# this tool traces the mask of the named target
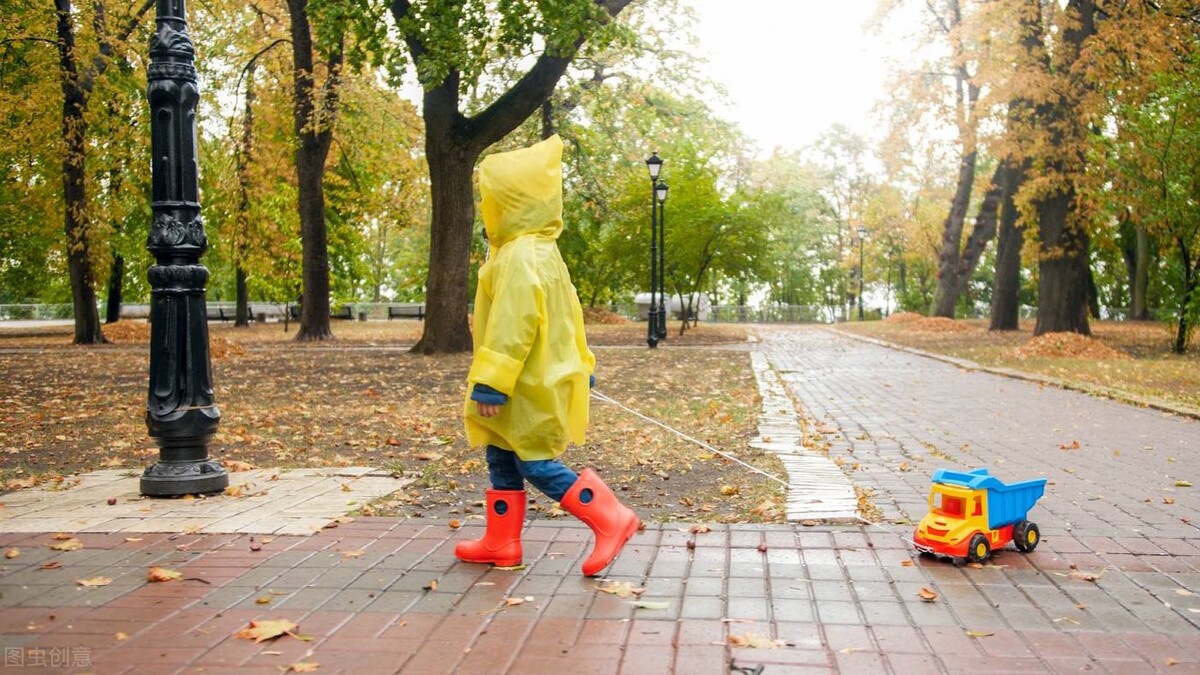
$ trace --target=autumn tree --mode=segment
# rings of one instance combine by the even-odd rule
[[[1165,276],[1174,295],[1173,303],[1164,308],[1166,315],[1173,319],[1175,331],[1173,350],[1184,354],[1200,316],[1200,190],[1200,106],[1194,94],[1200,86],[1200,51],[1194,39],[1198,27],[1157,20],[1156,38],[1173,46],[1178,57],[1173,66],[1151,74],[1134,93],[1128,78],[1118,108],[1121,131],[1114,144],[1115,167],[1119,173],[1115,202],[1126,205],[1125,219],[1138,218],[1140,234],[1135,270],[1149,268],[1148,246],[1142,243],[1150,235],[1163,242],[1170,255],[1165,258]],[[1130,54],[1143,62],[1147,54]]]
[[[428,354],[465,351],[472,347],[467,320],[468,257],[474,220],[472,173],[478,156],[536,112],[549,95],[584,42],[597,33],[626,7],[631,0],[572,0],[551,4],[523,0],[492,5],[481,0],[462,2],[417,2],[394,0],[390,9],[414,64],[423,93],[423,113],[426,131],[425,152],[429,167],[432,214],[425,332],[413,350]],[[527,71],[479,110],[463,110],[463,95],[477,84],[496,55],[505,57],[536,53]]]
[[[103,114],[125,115],[128,111],[124,101],[113,101],[108,110],[95,111],[93,95],[107,84],[116,64],[136,62],[139,49],[129,43],[139,37],[154,0],[142,0],[133,4],[105,0],[78,7],[69,0],[55,0],[52,13],[47,6],[21,2],[6,8],[2,26],[4,51],[0,56],[0,69],[7,84],[14,83],[25,101],[5,100],[27,116],[36,107],[41,117],[51,118],[52,96],[41,85],[57,87],[58,111],[57,147],[45,149],[50,135],[29,136],[31,150],[14,149],[6,169],[22,191],[29,187],[41,193],[42,181],[53,177],[42,161],[57,155],[59,195],[65,241],[64,252],[69,279],[75,324],[74,341],[80,344],[103,343],[96,298],[96,247],[107,243],[95,232],[99,211],[90,198],[97,192],[113,191],[112,180],[121,181],[122,173],[99,175],[89,167],[89,156],[139,147],[118,143],[118,148],[105,148],[92,134]],[[56,53],[57,61],[52,67],[40,51],[50,48]],[[36,78],[36,72],[56,71],[57,78]],[[30,66],[41,67],[18,76],[17,70]],[[9,140],[27,135],[29,128]]]

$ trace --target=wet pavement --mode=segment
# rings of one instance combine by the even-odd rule
[[[797,457],[805,454],[779,430],[794,422],[829,454],[823,458],[883,512],[881,523],[804,519],[784,525],[650,525],[633,538],[602,580],[582,577],[578,569],[590,546],[590,531],[573,520],[533,521],[525,528],[525,566],[516,570],[457,562],[453,545],[482,531],[477,520],[457,529],[438,519],[347,518],[324,510],[300,532],[185,529],[139,512],[143,527],[107,531],[102,522],[74,528],[44,510],[45,530],[13,532],[22,492],[0,495],[0,548],[20,552],[0,565],[0,640],[10,672],[183,673],[276,673],[314,663],[320,673],[729,673],[766,673],[1200,672],[1200,534],[1194,484],[1200,476],[1200,421],[994,374],[856,340],[821,327],[760,327],[753,349],[772,431],[757,438]],[[930,473],[937,468],[987,468],[1006,481],[1046,476],[1047,491],[1030,514],[1044,537],[1034,553],[999,550],[987,564],[975,568],[915,554],[908,540],[916,520],[926,513]],[[803,458],[787,465],[797,508],[830,493],[817,481],[805,480]],[[258,643],[234,635],[253,621],[286,620],[298,625],[291,634]],[[180,572],[180,580],[149,583],[146,571],[155,566]],[[82,549],[56,552],[60,530],[75,535]],[[795,408],[780,411],[780,385]],[[93,588],[76,582],[99,577],[111,582]],[[266,529],[269,520],[238,515]]]

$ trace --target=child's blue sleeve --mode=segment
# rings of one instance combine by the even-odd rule
[[[476,383],[473,388],[470,398],[475,402],[491,405],[503,405],[507,402],[508,398],[505,394],[496,390],[491,387],[481,383]]]

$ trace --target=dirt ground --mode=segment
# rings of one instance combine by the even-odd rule
[[[469,354],[429,357],[408,352],[422,331],[422,323],[411,321],[333,323],[336,340],[320,343],[293,343],[295,327],[274,323],[243,328],[210,323],[213,380],[222,421],[208,452],[231,468],[370,465],[414,479],[409,488],[364,508],[364,514],[468,518],[481,513],[482,491],[488,484],[482,449],[467,447],[461,417]],[[0,486],[12,490],[36,484],[69,487],[71,474],[121,466],[138,474],[159,456],[144,424],[148,363],[148,331],[144,322],[106,326],[112,344],[87,347],[72,346],[70,329],[0,332],[0,404]],[[644,323],[589,324],[588,339],[598,359],[596,391],[773,474],[782,471],[775,456],[748,448],[747,440],[755,434],[760,401],[746,349],[747,328],[704,324],[679,336],[675,324],[666,342],[652,351],[645,346]],[[590,465],[647,521],[783,522],[783,494],[774,483],[612,405],[593,399],[588,443],[568,450],[562,459],[577,470]],[[552,501],[534,498],[529,517],[563,517]]]

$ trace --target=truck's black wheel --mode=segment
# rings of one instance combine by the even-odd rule
[[[1037,525],[1029,521],[1021,521],[1014,526],[1014,542],[1018,550],[1022,552],[1030,552],[1034,550],[1040,541],[1040,532]]]
[[[990,556],[990,544],[986,536],[980,533],[973,535],[968,546],[967,559],[969,562],[982,563]]]

